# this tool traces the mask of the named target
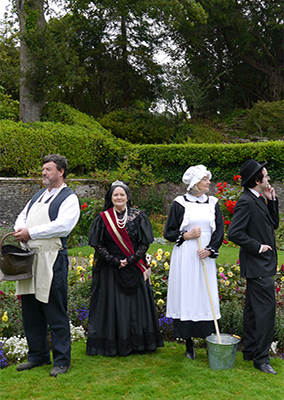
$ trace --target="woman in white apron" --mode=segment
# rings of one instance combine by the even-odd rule
[[[205,195],[209,190],[211,174],[202,164],[187,169],[182,179],[188,186],[186,195],[176,197],[170,209],[164,232],[164,237],[175,244],[172,255],[170,268],[167,298],[167,316],[174,319],[174,336],[186,340],[186,357],[192,359],[196,358],[192,337],[204,338],[215,331],[214,320],[202,265],[202,259],[205,259],[206,267],[212,295],[216,318],[220,319],[220,311],[215,260],[218,256],[218,250],[223,240],[223,221],[221,212],[216,197]],[[201,238],[202,250],[199,250],[197,237]]]

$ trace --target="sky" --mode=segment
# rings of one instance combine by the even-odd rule
[[[5,11],[5,7],[9,4],[9,0],[1,0],[0,3],[0,19],[2,19],[4,15]]]

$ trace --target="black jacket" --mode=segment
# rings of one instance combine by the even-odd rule
[[[279,223],[278,200],[273,201],[267,200],[267,205],[264,201],[264,198],[255,196],[250,190],[245,189],[241,197],[236,204],[232,221],[228,231],[228,238],[232,241],[240,246],[240,259],[241,277],[252,278],[271,276],[275,275],[277,266],[277,255],[274,230],[278,228]],[[260,248],[263,243],[269,245],[273,248],[263,253],[259,253]]]

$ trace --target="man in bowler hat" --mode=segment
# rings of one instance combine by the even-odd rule
[[[275,318],[275,289],[273,277],[276,273],[277,263],[277,256],[274,230],[278,228],[279,222],[278,202],[274,190],[269,183],[269,177],[265,167],[266,162],[259,163],[252,158],[243,164],[240,170],[240,174],[242,178],[241,184],[244,188],[244,192],[236,204],[232,221],[228,233],[228,238],[240,246],[240,260],[241,276],[245,278],[247,283],[243,325],[243,339],[244,347],[243,354],[244,360],[253,360],[254,367],[265,373],[276,374],[269,361],[269,351],[273,338]],[[262,195],[266,196],[266,202]]]

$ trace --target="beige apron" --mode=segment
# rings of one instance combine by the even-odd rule
[[[58,255],[58,251],[62,248],[62,243],[60,237],[53,237],[55,238],[29,240],[26,245],[32,249],[36,248],[36,253],[33,264],[33,277],[22,281],[17,281],[16,295],[29,294],[35,294],[36,299],[44,303],[48,303],[50,290],[53,277],[53,266]],[[41,203],[39,201],[42,196],[33,204],[29,211],[26,222],[26,227],[29,228],[38,225],[46,224],[50,222],[49,213],[49,206],[65,185],[59,188],[48,203]]]

